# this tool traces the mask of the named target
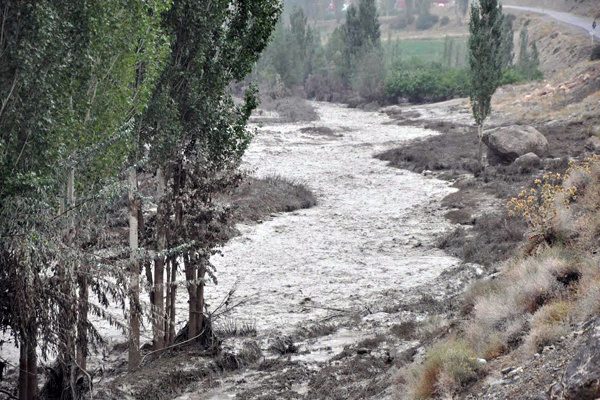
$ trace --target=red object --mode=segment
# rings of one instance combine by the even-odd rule
[[[402,10],[405,10],[406,8],[405,0],[397,0],[396,4],[396,8],[398,8]]]
[[[329,5],[329,10],[332,10],[333,11],[335,7],[334,4],[334,2],[331,2]]]

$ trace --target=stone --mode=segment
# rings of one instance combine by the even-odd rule
[[[514,166],[518,168],[520,172],[528,172],[539,169],[541,165],[541,160],[539,156],[532,152],[523,155],[517,158],[513,163]]]
[[[600,137],[596,136],[591,136],[593,137],[588,138],[585,143],[585,148],[595,153],[600,153]]]
[[[512,125],[493,129],[484,132],[483,140],[488,148],[488,161],[491,165],[504,164],[509,164],[519,157],[528,153],[534,153],[539,157],[545,156],[548,152],[548,141],[538,130],[531,126]]]
[[[562,385],[563,391],[562,395],[565,400],[578,400],[597,399],[600,395],[600,320],[596,320],[596,326],[590,330],[590,333],[584,344],[577,352],[566,367],[563,377]]]
[[[505,375],[509,373],[514,370],[514,367],[506,367],[501,370],[502,375]]]

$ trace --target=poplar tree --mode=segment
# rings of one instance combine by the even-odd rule
[[[85,370],[88,346],[101,338],[88,319],[88,312],[110,319],[104,310],[110,300],[123,300],[124,283],[120,278],[119,265],[106,265],[93,256],[97,246],[102,246],[102,229],[97,226],[114,197],[120,195],[115,183],[131,144],[130,130],[123,128],[144,108],[163,56],[158,18],[168,2],[163,0],[53,1],[24,2],[6,0],[0,8],[8,24],[2,24],[0,39],[0,206],[0,286],[9,290],[5,308],[11,311],[0,319],[0,330],[12,333],[21,348],[19,398],[28,399],[37,397],[37,349],[44,357],[51,351],[58,354],[55,388],[63,399],[76,398],[76,377]],[[87,301],[90,289],[98,301],[94,305]]]
[[[491,112],[491,101],[494,93],[499,85],[502,74],[502,54],[501,49],[503,20],[502,7],[497,0],[480,0],[478,4],[472,4],[469,27],[470,35],[468,44],[469,50],[470,80],[470,96],[473,115],[478,129],[478,157],[481,167],[483,167],[483,128],[484,122]]]
[[[177,266],[177,258],[182,260],[189,300],[187,337],[196,339],[209,336],[210,327],[205,318],[204,288],[207,279],[216,279],[209,261],[215,246],[227,239],[222,227],[228,223],[230,212],[212,200],[215,194],[228,188],[236,179],[235,171],[250,140],[250,133],[246,128],[247,121],[257,104],[254,90],[249,90],[241,104],[235,105],[228,89],[230,83],[242,80],[251,70],[268,41],[281,11],[278,0],[202,0],[175,0],[170,10],[163,14],[163,25],[169,35],[171,53],[154,92],[150,106],[141,123],[142,143],[151,144],[150,162],[160,178],[158,192],[160,197],[156,226],[153,231],[157,233],[157,248],[152,279],[153,326],[155,348],[161,348],[175,339],[173,329]],[[166,293],[163,278],[167,271]]]

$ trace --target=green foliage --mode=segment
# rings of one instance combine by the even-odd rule
[[[523,80],[538,80],[543,78],[543,74],[539,70],[539,55],[535,41],[531,43],[531,49],[530,51],[528,31],[525,27],[520,33],[520,48],[518,60],[516,67],[517,71],[523,78]]]
[[[389,96],[406,98],[412,102],[422,102],[441,101],[456,97],[466,96],[469,92],[469,76],[466,70],[461,68],[447,68],[438,63],[425,63],[414,60],[397,64],[386,81],[386,92]]]
[[[64,318],[66,310],[73,310],[77,301],[73,271],[85,264],[91,277],[90,288],[104,307],[112,300],[121,301],[125,296],[125,287],[121,280],[122,264],[105,265],[93,256],[101,244],[98,240],[107,211],[122,192],[115,182],[115,173],[123,167],[131,138],[131,120],[144,108],[164,56],[164,37],[159,25],[161,13],[168,8],[169,1],[99,0],[84,2],[39,1],[35,2],[6,1],[1,10],[11,23],[3,26],[0,42],[0,239],[0,286],[19,296],[9,296],[8,301],[10,314],[0,321],[0,331],[9,330],[17,340],[25,341],[34,348],[39,339],[43,356],[60,344],[61,356],[70,357],[73,349],[65,346],[75,331],[75,320]],[[66,172],[75,167],[83,174],[79,190],[85,196],[68,212],[59,213],[59,199],[63,196]],[[90,340],[99,340],[93,326],[89,326]],[[104,316],[101,310],[93,309],[95,315]]]
[[[342,28],[342,35],[344,44],[343,51],[343,63],[341,67],[340,75],[345,82],[350,83],[351,78],[355,71],[355,64],[361,56],[372,47],[380,47],[380,29],[376,7],[374,0],[360,0],[357,8],[354,4],[347,10],[346,21]]]
[[[478,4],[472,4],[471,9],[469,48],[469,62],[471,74],[470,95],[473,113],[477,125],[481,127],[491,110],[491,98],[500,83],[502,71],[502,55],[501,50],[503,17],[502,12],[502,7],[497,0],[480,0]]]
[[[500,54],[502,65],[503,70],[505,70],[511,66],[512,66],[514,57],[514,40],[513,23],[515,18],[511,13],[503,19],[500,49]]]
[[[127,269],[128,260],[107,261],[95,255],[106,247],[107,214],[120,207],[123,186],[118,174],[149,150],[149,167],[168,166],[173,192],[182,213],[173,243],[204,258],[219,239],[216,226],[228,217],[229,210],[211,203],[212,194],[232,183],[227,173],[235,170],[252,134],[245,127],[251,112],[257,105],[255,89],[248,90],[242,103],[235,105],[227,86],[244,78],[251,70],[268,41],[281,11],[277,0],[225,0],[213,1],[169,0],[95,0],[80,2],[5,0],[0,7],[5,21],[0,31],[0,294],[12,293],[0,300],[0,312],[11,310],[0,317],[0,332],[10,331],[17,340],[25,340],[34,347],[41,336],[42,352],[59,349],[61,356],[73,351],[74,320],[61,318],[77,314],[76,279],[84,266],[89,276],[89,290],[97,296],[100,306],[90,304],[90,312],[107,318],[104,308],[114,299],[122,304],[127,290],[123,274]],[[67,171],[76,168],[78,202],[68,211],[60,212]],[[90,337],[98,339],[97,332],[90,326]],[[293,27],[296,33],[301,32],[301,22]]]
[[[370,98],[374,97],[375,93],[382,92],[384,71],[383,53],[381,49],[380,30],[375,0],[360,0],[347,9],[345,23],[334,30],[325,46],[321,45],[313,30],[309,26],[307,18],[301,8],[291,12],[289,28],[280,21],[270,44],[255,69],[254,75],[263,83],[274,86],[280,78],[284,85],[289,88],[299,85],[305,86],[306,91],[312,96],[322,92],[317,86],[338,91],[352,89]]]
[[[262,55],[255,69],[261,76],[262,80],[271,80],[276,73],[287,87],[303,84],[306,79],[313,71],[317,56],[318,46],[318,39],[313,29],[308,25],[308,21],[302,9],[298,8],[290,15],[289,26],[285,26],[283,22],[278,23],[270,44]]]
[[[477,374],[481,367],[478,363],[474,352],[466,343],[454,340],[438,343],[428,351],[421,367],[412,372],[416,375],[412,390],[415,398],[422,399],[431,397],[444,391],[455,391],[477,377]],[[441,383],[443,375],[446,381]]]
[[[415,26],[417,30],[424,30],[431,29],[434,25],[438,23],[439,19],[440,18],[436,15],[431,14],[427,13],[422,13],[424,14],[419,14],[419,15],[416,20]]]

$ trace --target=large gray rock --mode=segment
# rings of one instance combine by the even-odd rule
[[[517,167],[520,172],[529,172],[540,168],[542,162],[540,158],[535,153],[531,152],[517,158],[513,163],[514,166]]]
[[[580,348],[566,368],[563,378],[562,384],[563,388],[562,398],[566,400],[578,400],[597,399],[600,395],[600,324],[596,321],[584,346]]]
[[[545,156],[548,152],[548,140],[538,130],[531,126],[523,126],[513,125],[489,130],[484,133],[483,140],[488,147],[488,160],[490,164],[509,164],[519,157],[531,152],[540,157]]]

